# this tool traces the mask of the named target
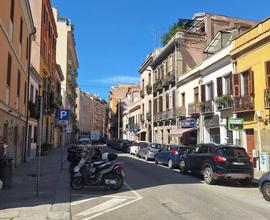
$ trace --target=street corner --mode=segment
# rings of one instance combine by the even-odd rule
[[[73,191],[71,195],[71,209],[72,219],[77,220],[86,220],[95,218],[109,212],[119,209],[143,199],[143,197],[134,190],[126,183],[125,183],[123,187],[120,191],[116,192],[111,191],[102,189],[96,189],[90,188],[79,191],[80,192]]]

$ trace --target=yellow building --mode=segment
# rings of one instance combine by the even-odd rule
[[[270,18],[269,18],[261,22],[245,33],[236,38],[233,42],[233,48],[231,52],[231,55],[233,59],[235,69],[232,79],[233,94],[235,102],[235,107],[234,112],[238,118],[244,118],[244,130],[238,134],[241,146],[245,147],[252,158],[252,150],[256,148],[259,152],[270,153]],[[258,162],[253,165],[259,165]],[[255,155],[254,162],[256,159]]]

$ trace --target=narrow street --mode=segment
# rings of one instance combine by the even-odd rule
[[[71,206],[71,210],[73,219],[154,219],[261,219],[269,219],[270,213],[269,204],[263,199],[256,186],[243,187],[232,183],[224,183],[211,186],[204,183],[200,177],[179,174],[178,170],[170,170],[166,167],[161,165],[155,165],[154,162],[148,162],[130,155],[118,152],[119,160],[124,163],[125,180],[126,184],[121,191],[112,193],[113,192],[98,188],[88,188],[78,191],[71,191],[71,197],[72,201]],[[103,147],[104,151],[116,152],[108,147]]]

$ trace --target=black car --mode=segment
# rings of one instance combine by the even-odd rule
[[[172,144],[170,145],[163,145],[163,146],[160,152],[157,153],[155,157],[155,163],[158,164],[158,163],[165,164],[171,169],[177,167],[179,164],[181,155],[187,152],[188,148],[186,146],[182,145],[176,145]]]
[[[126,140],[122,140],[120,143],[120,147],[123,152],[125,153],[129,153],[130,149],[130,145],[131,147],[134,142],[132,141]]]
[[[231,180],[238,180],[241,184],[246,185],[250,184],[253,178],[253,166],[244,148],[236,146],[230,145],[217,145],[212,143],[210,144],[199,144],[194,147],[190,149],[188,153],[182,155],[179,164],[180,173],[184,174],[188,172],[188,171],[202,174],[206,183],[209,184],[214,184],[218,180],[226,179]]]

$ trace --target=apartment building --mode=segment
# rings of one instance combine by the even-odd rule
[[[141,66],[139,70],[140,75],[141,87],[141,93],[140,91],[141,99],[141,117],[140,115],[141,124],[140,128],[141,134],[141,140],[145,140],[151,142],[152,142],[153,130],[153,116],[152,118],[153,112],[153,95],[152,91],[153,87],[153,71],[151,67],[151,65],[154,59],[157,55],[159,51],[157,48],[156,50],[149,55],[147,57]]]
[[[61,92],[61,84],[64,79],[64,76],[60,65],[58,64],[56,64],[55,83],[54,100],[55,98],[55,121],[54,138],[54,142],[53,144],[56,149],[56,147],[60,147],[63,145],[64,141],[64,131],[63,124],[60,124],[57,119],[58,114],[59,110],[63,108],[63,104],[62,100],[63,98]]]
[[[218,31],[237,28],[242,31],[246,30],[251,27],[254,23],[246,20],[229,17],[206,13],[196,13],[192,19],[180,19],[178,23],[179,25],[179,29],[172,39],[162,48],[151,64],[154,73],[153,80],[153,106],[154,128],[154,141],[167,144],[171,142],[171,131],[177,129],[181,116],[185,114],[186,109],[182,108],[178,109],[176,107],[179,100],[180,94],[176,94],[176,89],[175,84],[183,74],[190,70],[200,63],[204,59],[210,54],[204,52],[205,48],[212,40]],[[198,103],[190,103],[190,108],[197,112],[200,109]],[[194,114],[195,119],[199,119],[199,114]],[[196,90],[196,95],[197,97],[200,91]]]
[[[122,118],[123,109],[125,105],[126,104],[122,103],[123,99],[125,99],[127,93],[130,88],[138,88],[138,85],[120,84],[120,85],[112,87],[109,93],[109,105],[108,120],[108,124],[107,133],[109,138],[120,138],[120,129],[117,128],[120,123],[120,128],[122,127],[122,122],[121,118]]]
[[[0,11],[0,60],[1,58],[0,72],[0,136],[8,146],[7,151],[7,155],[13,157],[16,166],[23,162],[26,158],[27,151],[25,143],[28,102],[27,98],[28,94],[28,83],[30,72],[30,48],[35,30],[30,6],[27,0],[12,0],[4,2],[6,4],[1,4]]]
[[[90,135],[92,131],[99,131],[102,137],[106,136],[107,127],[106,123],[107,119],[107,103],[99,97],[96,96],[92,94],[81,91],[78,87],[77,92],[78,96],[77,101],[78,108],[76,109],[76,113],[78,116],[78,121],[79,135],[82,136],[88,136]]]
[[[56,57],[56,40],[58,36],[57,29],[52,10],[50,0],[29,0],[31,8],[33,14],[34,24],[36,28],[36,36],[35,40],[32,44],[31,57],[31,64],[35,71],[42,77],[41,87],[39,92],[42,98],[43,106],[42,131],[42,135],[40,135],[41,141],[42,143],[46,143],[53,144],[54,142],[53,138],[55,122],[55,107],[54,109],[55,101],[54,97],[55,85]]]
[[[254,161],[254,165],[258,168],[264,171],[268,171],[270,169],[269,160],[267,165],[267,158],[269,158],[270,148],[270,115],[269,111],[270,107],[270,48],[269,40],[270,20],[269,18],[261,22],[245,33],[235,39],[232,44],[231,56],[232,56],[234,67],[232,78],[232,85],[233,97],[235,105],[233,112],[234,116],[242,121],[242,126],[238,133],[239,143],[241,146],[245,147],[250,157],[252,157]]]
[[[57,8],[53,8],[53,12],[58,32],[57,47],[57,51],[56,58],[57,62],[61,67],[64,76],[64,80],[61,85],[61,92],[63,99],[63,108],[68,109],[70,114],[70,118],[67,127],[69,128],[65,134],[65,143],[71,143],[75,138],[77,130],[78,132],[77,122],[76,107],[77,109],[76,101],[77,95],[76,90],[78,86],[77,81],[78,74],[77,70],[79,66],[74,35],[74,29],[71,21],[67,18],[59,16]]]

